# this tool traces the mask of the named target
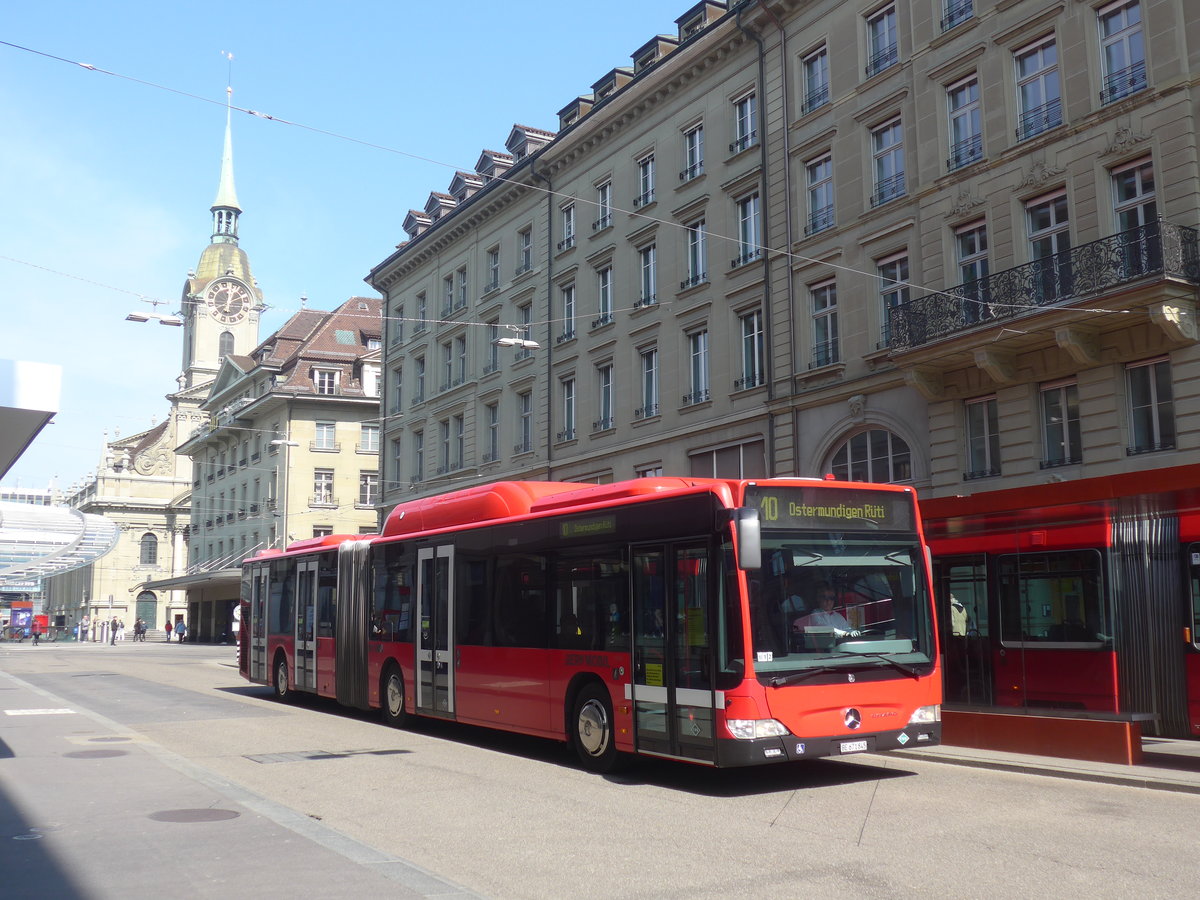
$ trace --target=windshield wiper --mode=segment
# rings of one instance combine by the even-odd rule
[[[856,656],[867,657],[881,660],[896,669],[911,677],[916,678],[921,677],[921,673],[916,669],[891,657],[890,655],[882,653],[861,652],[853,654]]]
[[[780,687],[799,682],[815,675],[833,672],[845,672],[848,668],[844,666],[836,666],[824,665],[811,668],[785,676],[775,676],[768,680],[768,686]]]

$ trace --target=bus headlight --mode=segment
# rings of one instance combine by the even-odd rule
[[[909,721],[909,725],[927,724],[940,722],[940,705],[930,705],[917,708],[913,713]]]
[[[774,719],[726,719],[726,726],[734,738],[742,740],[750,740],[769,737],[780,737],[789,734],[788,729],[781,723]]]

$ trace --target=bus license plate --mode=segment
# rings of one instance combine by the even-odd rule
[[[867,740],[860,740],[858,741],[841,742],[840,747],[840,752],[844,754],[858,752],[862,752],[867,750]]]

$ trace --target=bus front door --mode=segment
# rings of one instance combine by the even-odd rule
[[[420,618],[416,644],[417,677],[416,682],[416,708],[423,713],[448,717],[454,715],[454,643],[451,629],[454,621],[453,600],[453,545],[443,545],[418,549],[417,586]]]
[[[633,548],[633,676],[630,690],[635,712],[635,738],[638,752],[702,762],[715,762],[714,706],[715,698],[712,682],[712,660],[709,621],[713,584],[710,560],[715,557],[706,542],[684,542]]]
[[[296,614],[295,625],[294,687],[304,690],[316,690],[316,662],[315,609],[317,574],[317,559],[311,558],[298,562],[297,569]]]
[[[267,611],[266,600],[268,595],[269,577],[269,565],[260,565],[253,569],[251,575],[251,589],[249,622],[242,622],[242,628],[249,628],[249,677],[251,681],[264,684],[267,682],[266,647],[266,621]]]

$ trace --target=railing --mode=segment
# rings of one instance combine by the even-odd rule
[[[739,268],[761,258],[763,249],[756,247],[744,251],[737,257],[731,260],[730,265],[731,269]]]
[[[945,14],[941,20],[941,31],[945,32],[968,20],[973,17],[973,0],[952,0],[946,4]]]
[[[1113,72],[1105,77],[1103,88],[1100,95],[1101,104],[1108,104],[1144,89],[1147,85],[1145,66],[1145,61],[1140,61],[1128,67]]]
[[[805,235],[812,235],[833,227],[835,220],[835,215],[834,206],[831,204],[814,210],[810,213],[809,220],[805,227]]]
[[[1061,100],[1057,98],[1038,107],[1033,108],[1021,114],[1016,131],[1017,140],[1025,140],[1062,124],[1062,117]]]
[[[681,406],[688,406],[708,402],[711,398],[710,390],[706,388],[697,390],[691,393],[683,395],[681,399]]]
[[[654,417],[659,415],[659,405],[656,403],[650,403],[634,410],[634,419],[639,420]]]
[[[824,84],[812,89],[805,97],[802,103],[802,114],[806,114],[830,102],[830,90],[828,84]]]
[[[569,328],[556,337],[556,343],[559,344],[571,341],[576,338],[576,332],[574,328]]]
[[[575,428],[567,428],[557,433],[556,439],[558,443],[575,440]]]
[[[612,416],[598,419],[593,421],[592,430],[594,432],[609,430],[615,428],[615,420]]]
[[[760,373],[746,375],[734,381],[734,391],[746,390],[760,386],[765,384],[765,376]]]
[[[1107,292],[1117,286],[1156,275],[1200,285],[1200,256],[1197,229],[1164,222],[1154,222],[1056,254],[897,305],[890,312],[890,348],[896,350],[916,348],[977,325],[1011,319],[1070,301]]]
[[[557,250],[561,252],[574,246],[575,244],[575,238],[574,234],[569,234],[559,241],[556,246]]]
[[[613,218],[611,213],[606,213],[592,223],[592,231],[600,231],[606,229],[612,225]]]
[[[982,159],[982,136],[977,134],[951,145],[950,155],[947,161],[947,170],[952,171]]]
[[[812,353],[812,358],[808,366],[809,370],[839,363],[839,349],[837,340],[830,340],[815,344]]]
[[[703,272],[691,276],[680,282],[680,290],[685,290],[708,281],[707,273]]]
[[[865,70],[867,77],[873,76],[898,63],[898,47],[895,43],[881,49],[870,56]]]
[[[735,154],[747,149],[757,143],[757,130],[752,130],[742,135],[739,135],[729,146],[730,152]]]
[[[601,314],[595,319],[591,321],[591,329],[593,330],[612,324],[614,320],[614,315],[610,312]]]
[[[686,182],[696,178],[703,173],[703,162],[697,162],[682,170],[679,174],[679,178],[681,182]]]
[[[877,182],[875,191],[871,198],[871,207],[877,207],[905,195],[905,176],[902,172],[883,179]]]
[[[654,190],[651,189],[634,198],[633,205],[635,209],[646,206],[654,202],[655,197]]]

